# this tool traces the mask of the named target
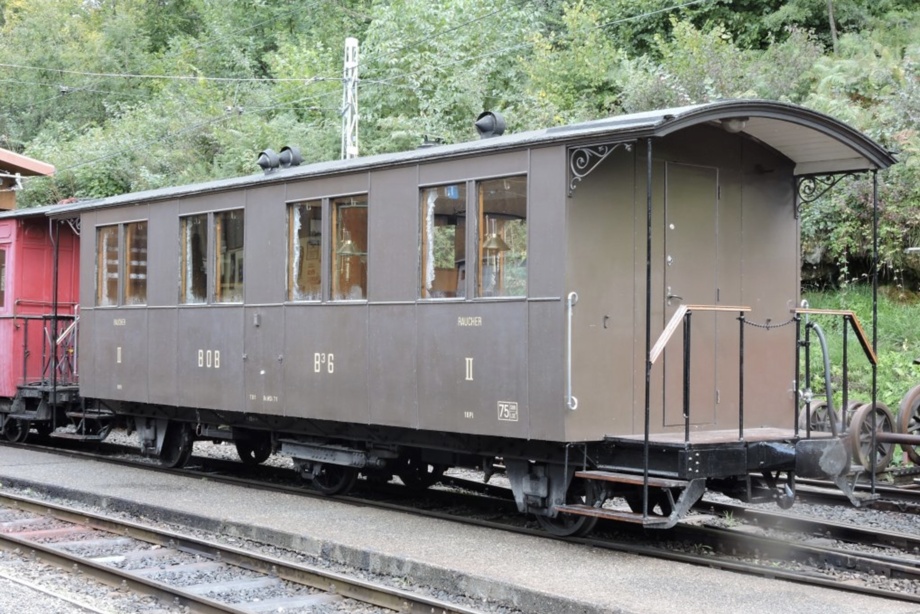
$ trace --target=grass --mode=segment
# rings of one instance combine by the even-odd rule
[[[879,287],[877,350],[878,361],[877,380],[878,399],[896,413],[901,399],[912,387],[920,383],[920,366],[912,364],[915,359],[920,359],[920,295],[894,286]],[[811,308],[851,310],[855,312],[871,344],[872,340],[872,287],[852,285],[840,290],[802,292]],[[848,332],[849,398],[870,402],[872,394],[871,366],[861,350],[855,336]],[[828,343],[835,394],[835,406],[839,408],[842,395],[842,373],[843,319],[839,317],[819,316],[812,319],[823,328]],[[812,373],[823,379],[823,369],[819,350],[816,343],[812,351]],[[824,391],[823,380],[813,379],[811,389]]]

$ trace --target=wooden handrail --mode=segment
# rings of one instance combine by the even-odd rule
[[[707,312],[750,312],[752,307],[740,306],[702,305],[680,305],[652,348],[649,355],[649,360],[650,364],[654,364],[664,350],[682,320],[688,312],[700,311]]]
[[[878,360],[876,355],[855,312],[848,310],[830,310],[807,308],[799,308],[792,310],[795,315],[824,315],[841,316],[849,319],[859,342],[866,356],[871,363],[877,366]]]

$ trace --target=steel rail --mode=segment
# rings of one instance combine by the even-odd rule
[[[907,551],[914,550],[920,551],[920,536],[897,532],[873,530],[858,526],[805,516],[751,508],[731,503],[704,501],[696,507],[737,520],[748,521],[762,527],[828,536],[837,539],[864,545],[884,545]]]
[[[713,554],[702,555],[676,552],[666,546],[661,548],[612,543],[594,539],[579,538],[575,539],[570,538],[566,541],[580,542],[592,547],[612,550],[689,564],[759,576],[771,579],[779,579],[806,585],[819,587],[920,604],[920,595],[891,591],[870,586],[854,584],[848,581],[840,581],[810,573],[804,573],[800,570],[786,570],[770,565],[744,562]],[[686,525],[679,525],[683,529],[688,529]],[[744,538],[751,537],[745,534]]]
[[[64,594],[58,593],[18,577],[0,572],[0,579],[5,580],[32,591],[40,593],[48,597],[68,604],[85,612],[93,614],[107,614],[107,612],[96,608],[91,605],[78,601]]]
[[[720,548],[722,552],[731,552],[732,557],[755,556],[759,559],[770,558],[779,561],[790,561],[810,563],[813,567],[816,561],[840,570],[854,571],[891,578],[904,579],[916,582],[920,581],[920,560],[897,558],[893,556],[812,544],[793,542],[788,540],[756,535],[730,527],[683,525],[678,532],[681,538],[704,543]],[[920,594],[916,600],[920,604]]]
[[[652,557],[681,563],[699,565],[736,572],[791,581],[798,583],[873,596],[920,603],[920,596],[889,591],[874,587],[843,582],[812,574],[804,574],[800,571],[786,571],[771,565],[761,565],[734,560],[710,554],[701,555],[677,552],[665,548],[592,538],[555,537],[542,531],[514,526],[496,521],[464,518],[451,513],[417,509],[390,503],[380,503],[357,498],[335,496],[334,501],[366,506],[370,505],[395,511],[442,519],[477,526],[513,532],[519,534],[552,539],[581,544],[613,551]],[[278,486],[210,474],[195,474],[187,470],[167,470],[167,472],[193,477],[197,475],[207,479],[266,490],[298,494],[302,496],[330,498],[287,486]],[[163,471],[167,469],[154,465],[127,461],[130,465],[149,470]],[[678,527],[662,533],[661,538],[676,536],[678,531],[688,530],[688,525],[678,525]],[[122,459],[100,459],[92,455],[92,459],[121,464],[127,462]],[[630,527],[618,527],[627,532]],[[747,539],[750,535],[743,535],[741,539]]]
[[[134,592],[155,597],[167,603],[173,602],[187,607],[194,612],[204,614],[248,614],[246,610],[237,609],[201,596],[191,594],[174,587],[131,574],[118,568],[98,563],[80,556],[59,550],[48,545],[20,538],[13,535],[0,533],[0,550],[25,552],[34,557],[52,565],[78,573],[82,573],[112,587],[126,586]]]
[[[343,574],[245,551],[240,548],[208,541],[126,520],[112,518],[8,493],[0,494],[0,505],[41,515],[158,545],[167,546],[183,551],[197,553],[221,562],[259,572],[302,585],[395,611],[411,613],[480,614],[477,610],[355,578]],[[15,549],[34,551],[44,559],[63,568],[79,569],[108,584],[119,585],[124,582],[133,590],[156,596],[169,602],[174,600],[196,612],[241,614],[248,611],[148,579],[56,549],[51,545],[41,544],[11,535],[0,533],[0,548],[5,541]]]

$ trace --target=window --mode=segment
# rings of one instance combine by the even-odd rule
[[[96,240],[96,305],[101,306],[112,306],[118,304],[119,267],[120,260],[119,249],[119,225],[97,227]]]
[[[208,214],[200,214],[181,218],[180,223],[181,256],[180,267],[180,303],[203,303],[207,302],[208,276],[207,258],[208,240]]]
[[[445,186],[426,188],[421,191],[421,264],[420,295],[422,299],[435,298],[465,297],[466,184],[453,184]]]
[[[525,296],[527,291],[527,184],[526,177],[510,177],[499,179],[483,181],[478,184],[478,232],[476,246],[478,254],[477,297],[506,297]]]
[[[214,213],[216,268],[214,302],[243,302],[243,276],[244,214],[243,209]]]
[[[124,240],[125,244],[124,256],[125,260],[124,265],[125,276],[124,299],[123,304],[128,305],[141,305],[147,303],[147,221],[125,224]]]
[[[0,309],[4,309],[5,303],[6,277],[6,250],[0,248]]]
[[[288,286],[288,299],[296,301],[307,300],[320,300],[322,296],[321,280],[322,274],[322,204],[319,200],[289,205]]]
[[[332,199],[332,237],[333,235],[331,264],[332,300],[362,300],[367,298],[367,239],[368,221],[366,196]]]

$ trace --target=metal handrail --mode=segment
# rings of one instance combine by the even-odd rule
[[[573,395],[572,376],[572,362],[573,358],[572,347],[572,335],[574,307],[578,299],[577,293],[573,291],[568,294],[567,301],[567,339],[566,358],[567,362],[566,381],[566,407],[571,410],[576,410],[578,406],[578,399]]]
[[[739,312],[750,312],[753,308],[744,306],[697,305],[685,305],[681,304],[678,308],[654,345],[649,356],[650,363],[654,364],[663,351],[687,312],[698,311],[718,312],[722,311]]]
[[[744,418],[744,337],[745,313],[750,312],[753,308],[745,306],[701,305],[680,305],[652,348],[649,354],[649,364],[652,365],[660,356],[682,322],[684,331],[683,410],[685,433],[685,443],[689,443],[690,425],[690,319],[693,312],[731,312],[739,314],[738,318],[740,322],[739,353],[739,440],[743,440]],[[646,475],[648,470],[647,465],[645,469]]]
[[[867,358],[872,365],[878,365],[878,359],[855,312],[848,310],[835,310],[804,308],[797,308],[792,311],[796,316],[801,315],[828,315],[844,317],[850,324],[857,336],[857,338]]]

